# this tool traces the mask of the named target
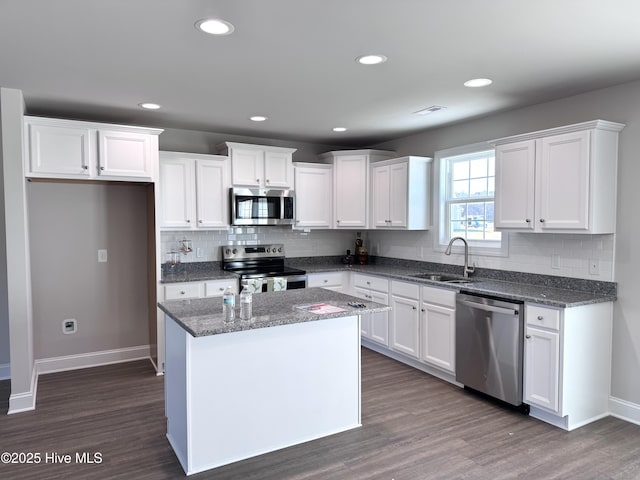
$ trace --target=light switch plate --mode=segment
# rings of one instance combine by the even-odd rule
[[[98,262],[101,263],[106,263],[108,258],[106,249],[99,249],[98,252]]]

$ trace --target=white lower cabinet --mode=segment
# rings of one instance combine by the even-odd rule
[[[421,358],[424,362],[455,375],[455,291],[429,287],[422,287],[422,294],[420,334]]]
[[[361,299],[389,305],[389,281],[382,278],[359,274],[354,274],[353,281],[354,288],[353,295]],[[361,317],[361,336],[384,346],[389,346],[389,311],[366,314]]]
[[[312,273],[307,275],[307,287],[320,287],[334,291],[346,293],[349,284],[348,277],[348,272],[324,272],[320,273]]]
[[[525,310],[524,368],[523,401],[531,406],[531,415],[567,430],[572,430],[609,414],[609,399],[612,316],[612,304],[608,302],[562,309],[526,303]]]
[[[391,348],[405,354],[417,359],[420,355],[419,330],[419,309],[420,305],[419,294],[419,285],[404,282],[392,281],[392,291],[391,304],[392,308],[391,317]]]

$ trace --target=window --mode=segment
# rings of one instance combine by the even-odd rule
[[[493,148],[486,144],[480,144],[437,152],[436,155],[436,164],[439,169],[439,199],[438,232],[436,249],[443,250],[452,238],[459,236],[467,240],[473,253],[489,255],[506,255],[506,236],[494,230],[495,157]]]

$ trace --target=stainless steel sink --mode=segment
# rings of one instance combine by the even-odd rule
[[[413,275],[410,275],[414,278],[435,281],[444,283],[457,284],[466,284],[471,283],[474,281],[467,278],[463,278],[459,276],[443,274],[439,274],[431,273],[427,272]]]

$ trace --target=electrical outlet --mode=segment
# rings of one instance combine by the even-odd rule
[[[62,330],[64,334],[72,334],[76,333],[77,329],[77,320],[75,319],[64,319],[62,322]]]
[[[101,263],[106,263],[107,261],[107,250],[105,249],[99,249],[98,252],[98,262]]]
[[[202,258],[203,256],[203,252],[202,248],[198,248],[200,247],[196,248],[196,254],[197,258]]]
[[[552,254],[551,263],[551,268],[555,269],[559,269],[560,267],[560,255],[558,254]]]
[[[600,264],[599,259],[590,259],[589,262],[589,274],[594,275],[599,275],[600,273]]]

